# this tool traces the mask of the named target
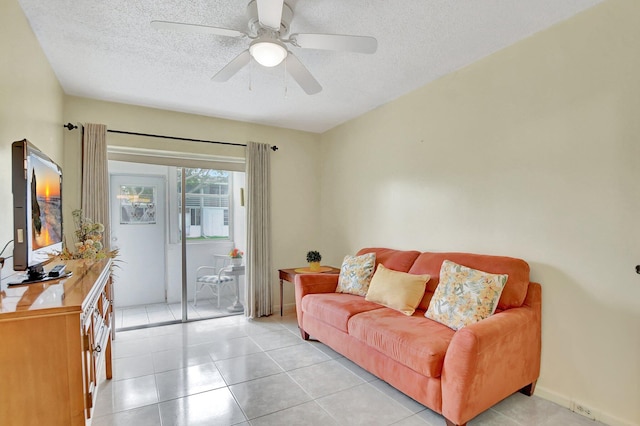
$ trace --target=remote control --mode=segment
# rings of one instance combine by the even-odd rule
[[[66,265],[61,264],[55,266],[49,271],[48,276],[51,277],[58,277],[64,274],[65,269]]]

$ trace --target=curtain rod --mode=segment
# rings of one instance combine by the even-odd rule
[[[170,136],[153,134],[123,131],[117,130],[107,129],[107,132],[130,135],[150,137],[168,139],[185,141],[206,143],[226,145],[247,147],[246,144],[233,143],[198,139],[186,138]],[[77,129],[77,126],[69,122],[62,126],[70,130]],[[278,150],[278,147],[274,145],[269,148],[274,151],[274,152]]]

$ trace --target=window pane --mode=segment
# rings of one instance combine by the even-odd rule
[[[229,232],[230,202],[229,198],[230,190],[230,172],[207,169],[185,169],[186,181],[186,190],[185,199],[187,216],[186,220],[187,226],[186,235],[188,239],[229,239]],[[177,185],[180,196],[178,202],[181,211],[181,170],[178,170],[178,180]]]
[[[120,201],[120,224],[156,224],[155,207],[157,187],[153,186],[141,186],[121,185],[119,195],[117,196]]]

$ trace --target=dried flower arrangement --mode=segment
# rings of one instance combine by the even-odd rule
[[[105,229],[103,223],[95,222],[91,218],[84,217],[82,209],[77,209],[72,212],[75,228],[76,243],[74,245],[76,252],[70,252],[65,240],[64,248],[60,254],[60,258],[64,260],[79,259],[94,259],[115,258],[118,254],[118,250],[113,250],[109,251],[105,250],[102,240]]]

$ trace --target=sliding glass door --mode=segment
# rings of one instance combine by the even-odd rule
[[[232,262],[228,254],[235,248],[244,252],[245,242],[245,211],[240,194],[244,186],[244,173],[200,168],[184,168],[169,166],[110,161],[111,185],[111,221],[113,229],[112,246],[120,249],[120,261],[115,276],[116,329],[125,329],[243,313],[242,304],[244,300],[244,270],[236,267],[228,277],[219,277],[220,269]]]
[[[244,183],[244,173],[200,168],[182,168],[176,170],[177,192],[177,218],[181,249],[185,252],[186,299],[192,303],[185,303],[187,319],[201,319],[243,313],[238,304],[241,299],[244,286],[243,274],[238,274],[238,267],[234,270],[230,266],[232,261],[229,254],[235,247],[241,252],[244,245],[244,208],[234,195]]]

